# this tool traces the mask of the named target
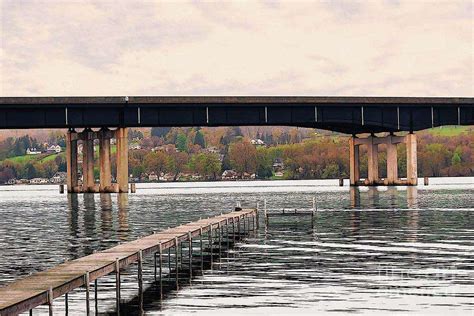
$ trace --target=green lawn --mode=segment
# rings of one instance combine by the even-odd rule
[[[468,126],[441,126],[443,127],[438,127],[429,129],[426,131],[432,134],[438,136],[457,136],[464,133],[469,133],[467,132],[473,131],[473,128]]]
[[[7,158],[5,161],[11,161],[15,163],[24,164],[28,162],[45,162],[54,160],[56,158],[57,154],[44,153],[45,154],[31,155],[25,155]],[[64,153],[62,153],[58,155],[64,155]]]

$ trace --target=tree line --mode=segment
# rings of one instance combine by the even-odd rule
[[[178,180],[183,175],[192,175],[199,179],[218,180],[224,170],[234,170],[239,177],[255,174],[256,178],[265,179],[274,178],[277,170],[281,173],[279,178],[290,179],[312,179],[345,178],[349,176],[348,138],[343,135],[322,135],[306,129],[281,129],[276,133],[259,130],[243,130],[238,127],[223,128],[155,128],[148,134],[133,130],[129,133],[130,141],[139,145],[138,149],[129,150],[129,173],[136,178],[153,173],[159,175],[166,174],[169,181]],[[418,133],[418,171],[420,176],[474,176],[474,133],[470,132],[452,136],[439,136],[425,131]],[[16,160],[12,157],[23,155],[26,149],[38,144],[36,140],[27,135],[16,139],[10,138],[0,142],[0,182],[3,183],[12,178],[17,178],[52,177],[56,171],[65,171],[66,166],[64,154],[55,155],[54,159]],[[404,145],[398,145],[399,173],[402,178],[406,174],[406,149]],[[386,153],[383,145],[379,145],[379,172],[382,178],[386,175]],[[362,145],[360,156],[361,177],[367,176],[367,162],[366,149]],[[250,141],[260,137],[270,142],[258,147]],[[61,142],[63,135],[57,135],[50,141]],[[99,173],[98,164],[94,170],[98,179]],[[274,165],[276,161],[283,163],[277,169]],[[114,156],[111,165],[115,166]]]

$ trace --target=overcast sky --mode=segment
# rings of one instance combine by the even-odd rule
[[[0,96],[118,95],[375,95],[398,96],[474,96],[473,1],[438,1],[408,0],[301,2],[287,1],[191,2],[169,1],[37,1],[1,0]]]

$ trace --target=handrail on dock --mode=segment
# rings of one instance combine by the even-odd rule
[[[89,284],[104,276],[115,272],[116,278],[116,295],[117,313],[120,314],[120,270],[134,263],[138,263],[138,278],[140,293],[142,290],[142,257],[153,253],[155,257],[155,281],[156,279],[156,259],[158,254],[160,262],[160,283],[161,281],[161,257],[165,249],[176,248],[177,253],[179,244],[187,241],[191,246],[193,237],[202,237],[203,233],[208,233],[210,242],[216,230],[220,240],[222,227],[232,224],[233,231],[237,228],[240,233],[242,219],[244,232],[246,225],[245,220],[248,220],[247,229],[258,227],[258,209],[243,209],[237,208],[232,212],[178,226],[174,228],[170,228],[136,240],[118,245],[112,248],[74,260],[66,262],[46,271],[40,272],[16,281],[0,288],[0,316],[15,315],[31,310],[39,305],[48,304],[50,316],[53,312],[53,300],[65,294],[67,303],[67,294],[74,289],[85,286],[86,290],[87,310],[85,314],[89,315]],[[190,248],[190,270],[192,265],[191,247]],[[176,256],[176,268],[179,263]],[[212,252],[212,241],[209,245]],[[176,271],[176,280],[179,275]]]

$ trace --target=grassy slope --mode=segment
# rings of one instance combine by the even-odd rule
[[[427,132],[433,135],[440,136],[449,136],[447,137],[457,136],[461,134],[470,132],[474,131],[473,127],[467,126],[441,126],[443,127],[438,127],[430,129],[429,129],[425,132]]]

